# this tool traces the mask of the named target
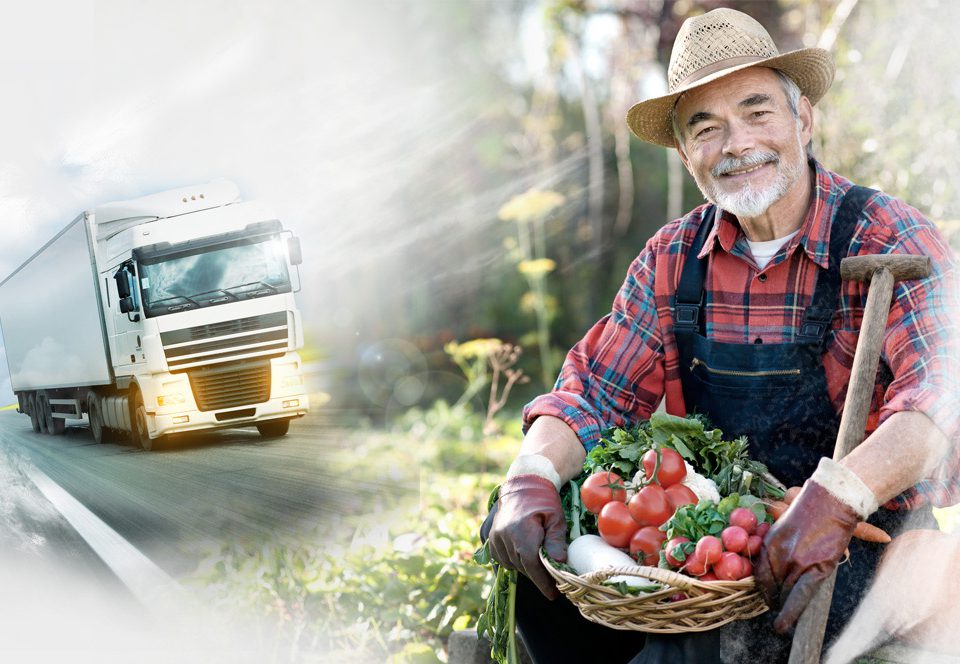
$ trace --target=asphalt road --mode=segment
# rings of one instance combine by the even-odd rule
[[[97,568],[81,541],[33,491],[19,470],[31,463],[174,578],[193,569],[201,553],[220,542],[253,542],[298,536],[311,530],[335,513],[356,509],[361,499],[342,486],[343,481],[327,469],[325,461],[342,441],[342,433],[315,413],[293,422],[287,437],[265,440],[253,429],[233,429],[205,432],[177,440],[161,451],[146,452],[126,444],[95,444],[86,426],[69,426],[62,437],[33,433],[27,416],[7,411],[0,413],[0,468],[7,477],[0,495],[6,506],[2,540],[20,551],[55,558],[73,559],[77,565]]]

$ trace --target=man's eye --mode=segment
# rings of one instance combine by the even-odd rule
[[[754,111],[751,115],[755,118],[759,118],[765,115],[770,113],[771,112],[766,110],[762,110],[760,111]]]
[[[709,132],[710,132],[715,129],[715,127],[709,126],[708,126],[696,132],[695,136],[699,138],[704,136]]]

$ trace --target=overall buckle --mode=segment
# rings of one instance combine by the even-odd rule
[[[830,326],[834,312],[830,309],[819,307],[811,306],[806,309],[798,336],[799,337],[823,341]]]
[[[675,328],[683,330],[694,330],[698,327],[700,312],[700,304],[695,304],[675,302]]]

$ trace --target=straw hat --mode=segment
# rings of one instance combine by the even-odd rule
[[[642,140],[667,147],[674,147],[671,113],[677,100],[682,93],[748,67],[762,66],[782,71],[795,81],[804,95],[815,105],[830,87],[834,74],[834,64],[829,51],[817,48],[801,49],[780,55],[771,37],[761,24],[747,14],[731,9],[721,8],[685,20],[675,40],[668,71],[668,94],[637,103],[627,113],[627,123],[634,134]]]

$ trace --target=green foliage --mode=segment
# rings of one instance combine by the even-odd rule
[[[451,405],[439,399],[428,409],[410,409],[394,422],[392,429],[396,434],[417,441],[415,448],[422,462],[431,468],[452,473],[475,473],[508,466],[516,449],[518,440],[522,437],[519,419],[515,417],[497,420],[501,435],[487,437],[483,435],[484,417],[467,405]],[[408,462],[410,450],[406,450]]]
[[[695,543],[702,537],[706,535],[719,535],[727,524],[727,518],[717,510],[717,506],[707,501],[703,501],[698,504],[681,506],[667,522],[664,528],[668,539],[680,536],[687,537],[691,543]]]
[[[515,454],[518,439],[491,441],[482,464],[492,472],[482,472],[469,466],[483,457],[481,451],[471,451],[463,460],[455,457],[468,441],[437,436],[428,442],[409,432],[418,419],[409,414],[406,433],[367,430],[351,433],[349,443],[331,462],[331,472],[349,472],[356,476],[357,491],[369,491],[368,509],[338,517],[297,538],[281,541],[236,543],[212,550],[188,581],[222,612],[243,613],[245,621],[252,619],[262,648],[289,654],[289,661],[336,661],[412,663],[445,661],[444,641],[451,631],[475,626],[488,597],[490,572],[473,561],[481,519],[485,515],[489,489],[499,481],[510,458]],[[450,471],[450,466],[472,472]]]
[[[588,473],[601,469],[618,471],[628,481],[640,467],[640,460],[646,451],[660,447],[673,448],[702,474],[715,481],[721,494],[738,493],[780,499],[783,495],[783,489],[764,465],[748,457],[748,440],[744,437],[725,441],[721,430],[713,428],[703,416],[696,414],[683,418],[656,411],[649,419],[631,428],[613,428],[602,433],[599,444],[588,452],[584,467]]]

